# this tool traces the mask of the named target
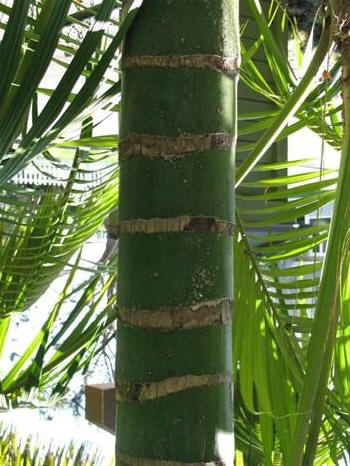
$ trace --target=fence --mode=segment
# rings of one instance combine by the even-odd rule
[[[38,161],[35,166],[33,163],[29,165],[24,169],[15,175],[11,180],[11,182],[19,185],[42,186],[64,186],[68,179],[70,172],[70,166],[58,166],[54,164],[43,161]],[[97,186],[99,178],[97,170],[93,171],[78,172],[76,176],[77,180],[85,181],[87,183],[87,187]]]

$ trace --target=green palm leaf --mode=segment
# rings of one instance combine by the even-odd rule
[[[290,464],[299,464],[301,457],[293,456],[295,450],[306,444],[308,461],[316,455],[314,464],[323,464],[330,456],[336,464],[339,454],[348,446],[348,419],[338,413],[347,412],[346,399],[347,387],[345,373],[347,365],[347,350],[346,341],[347,317],[342,317],[336,330],[336,320],[330,321],[329,310],[333,291],[327,291],[330,282],[329,273],[335,280],[339,266],[339,254],[327,252],[328,262],[324,266],[313,250],[320,244],[329,240],[328,250],[335,244],[343,244],[341,237],[347,227],[345,204],[335,215],[343,227],[332,228],[318,220],[314,226],[301,226],[299,219],[320,209],[340,196],[343,200],[347,197],[345,186],[338,183],[338,178],[321,169],[305,175],[301,161],[298,175],[288,175],[289,163],[265,163],[262,158],[274,140],[281,140],[301,128],[308,127],[336,148],[340,148],[343,135],[339,99],[340,86],[339,59],[330,72],[331,79],[315,83],[314,76],[330,46],[333,32],[331,24],[326,42],[321,41],[309,66],[298,85],[281,58],[275,38],[268,29],[268,23],[259,9],[259,2],[251,0],[250,5],[261,36],[254,47],[244,48],[247,58],[242,60],[242,81],[254,91],[281,108],[280,112],[248,114],[240,120],[239,135],[258,141],[239,145],[238,153],[248,154],[237,170],[237,185],[238,223],[244,243],[245,255],[243,261],[236,260],[238,289],[244,290],[243,296],[246,301],[236,307],[236,319],[238,323],[246,317],[250,296],[252,308],[262,301],[276,319],[270,327],[276,347],[270,365],[276,364],[281,351],[281,360],[288,368],[293,376],[288,383],[294,394],[290,407],[291,421],[288,442],[283,441],[283,434],[275,428],[276,442],[273,448],[277,449]],[[252,388],[261,370],[253,363],[255,354],[244,348],[238,363],[239,390],[243,393],[245,408],[252,414],[267,397],[264,393]],[[340,389],[328,393],[329,373],[327,369],[334,345],[330,339],[324,347],[328,363],[323,363],[320,354],[320,341],[326,341],[326,330],[337,334],[335,375],[331,381]],[[254,429],[265,433],[261,438],[266,464],[270,464],[272,456],[271,437],[267,433],[265,420],[255,418]],[[251,258],[259,286],[253,293],[255,279],[242,278],[247,257]],[[271,74],[267,77],[254,56],[263,46]],[[293,417],[292,412],[310,413],[314,409],[318,414],[311,426],[309,440],[305,434],[308,415]],[[259,332],[254,334],[245,322],[244,332],[236,335],[246,334],[252,348],[256,348]],[[281,128],[292,114],[300,120],[287,129]],[[346,266],[344,261],[343,312],[346,312]],[[279,375],[279,393],[286,388],[284,381],[289,375]],[[260,333],[267,343],[266,326],[259,322]],[[322,368],[319,382],[315,383],[318,368]],[[264,384],[271,383],[266,371]],[[309,366],[309,373],[305,379],[304,370]],[[297,442],[290,447],[290,438]],[[326,406],[321,400],[326,395]],[[282,398],[285,403],[287,398],[285,393]],[[265,349],[264,358],[269,357]],[[255,165],[261,159],[263,164]],[[326,295],[330,299],[326,305]],[[321,412],[325,416],[321,422]],[[321,434],[317,433],[321,424]],[[273,413],[270,420],[275,421]],[[282,374],[277,367],[276,373]]]

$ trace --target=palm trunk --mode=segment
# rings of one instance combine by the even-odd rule
[[[232,465],[234,448],[233,441],[231,334],[232,285],[233,280],[232,233],[234,214],[233,197],[236,98],[235,94],[238,57],[238,0],[145,0],[126,40],[122,62],[123,81],[120,141],[120,240],[119,253],[117,355],[117,460],[119,464],[145,465],[219,462]]]

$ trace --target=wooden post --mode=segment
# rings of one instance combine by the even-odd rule
[[[86,400],[85,413],[85,418],[89,421],[98,426],[113,434],[115,433],[115,424],[116,420],[115,411],[115,383],[107,383],[103,384],[87,385],[85,389]]]

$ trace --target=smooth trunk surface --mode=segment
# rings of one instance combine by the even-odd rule
[[[145,0],[126,39],[122,61],[123,79],[120,142],[120,230],[118,292],[119,319],[117,333],[117,464],[143,465],[194,464],[213,463],[233,465],[234,446],[233,439],[231,319],[233,276],[232,238],[234,215],[234,159],[236,102],[236,80],[238,61],[238,3],[231,0]]]

